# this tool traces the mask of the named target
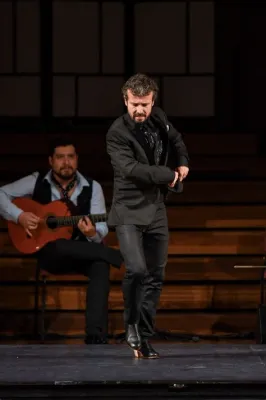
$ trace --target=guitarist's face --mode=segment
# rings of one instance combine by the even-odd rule
[[[55,175],[62,180],[71,180],[74,175],[75,175],[77,168],[78,161],[78,157],[74,146],[70,145],[65,146],[60,146],[55,149],[53,155],[49,159],[49,163]]]

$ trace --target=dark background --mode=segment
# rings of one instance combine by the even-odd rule
[[[249,131],[264,132],[264,98],[266,79],[265,41],[266,37],[265,18],[265,5],[256,1],[137,1],[64,1],[54,0],[10,1],[0,1],[0,127],[5,129],[11,125],[21,130],[23,126],[46,129],[62,126],[62,120],[76,124],[89,124],[92,119],[99,121],[111,120],[124,111],[119,90],[125,78],[136,72],[148,73],[157,79],[161,90],[159,102],[171,119],[178,119],[178,127],[184,131]]]

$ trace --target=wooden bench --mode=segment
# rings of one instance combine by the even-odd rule
[[[258,270],[232,271],[232,267],[235,263],[244,264],[248,263],[261,264],[263,245],[261,243],[264,233],[254,231],[220,232],[210,231],[179,231],[170,232],[169,256],[166,271],[165,282],[158,311],[157,324],[160,329],[176,331],[185,330],[202,334],[233,332],[250,329],[254,326],[256,321],[254,313],[259,302],[260,295],[259,284],[260,275]],[[0,236],[1,250],[1,263],[0,268],[2,280],[2,285],[0,293],[0,306],[6,310],[5,318],[10,312],[13,317],[9,319],[0,319],[2,329],[12,333],[12,329],[20,329],[28,332],[33,328],[29,323],[25,325],[22,313],[15,312],[20,310],[28,313],[28,320],[35,307],[34,300],[36,283],[35,272],[36,265],[34,259],[24,258],[16,252],[10,243],[6,232],[1,232]],[[49,322],[49,332],[62,335],[83,335],[85,322],[84,315],[87,279],[79,285],[66,283],[67,276],[60,282],[60,277],[46,276],[49,283],[46,287],[45,296],[46,300],[45,313]],[[111,334],[117,333],[123,329],[123,302],[121,286],[124,270],[111,269],[110,279],[112,284],[109,300],[109,329]],[[42,292],[38,291],[38,313],[41,314]],[[109,237],[110,244],[117,244],[112,231]],[[74,278],[80,280],[80,275]],[[3,283],[9,282],[8,286]]]
[[[247,264],[260,265],[264,252],[264,229],[266,217],[266,206],[255,204],[263,198],[265,191],[265,182],[253,182],[254,193],[247,192],[247,197],[243,198],[246,188],[244,183],[234,183],[216,182],[214,186],[212,182],[187,182],[184,195],[188,196],[188,204],[178,202],[184,196],[172,196],[173,201],[167,207],[170,231],[169,254],[164,286],[157,316],[158,327],[164,330],[196,332],[198,334],[221,334],[252,330],[256,323],[256,310],[260,300],[260,271],[255,269],[232,270],[232,265],[243,265]],[[1,277],[0,306],[3,310],[0,314],[0,324],[3,333],[26,332],[34,331],[34,321],[31,317],[35,309],[36,264],[34,259],[24,257],[16,251],[10,242],[7,232],[5,222],[0,220],[0,271]],[[70,283],[66,276],[62,282],[58,277],[46,276],[45,314],[49,323],[49,332],[62,335],[83,335],[85,323],[84,315],[87,278],[75,276],[76,280],[85,280],[77,285]],[[121,286],[124,270],[110,269],[111,288],[109,300],[109,332],[113,334],[123,330],[123,302]],[[117,246],[116,234],[111,231],[108,236],[108,245]],[[42,314],[42,290],[38,290],[38,314]],[[230,204],[230,195],[224,192],[229,188],[233,201],[238,201],[237,205]],[[111,199],[111,185],[107,186],[109,193],[108,198]],[[223,196],[221,203],[216,204],[219,196]],[[201,193],[205,188],[207,193]]]

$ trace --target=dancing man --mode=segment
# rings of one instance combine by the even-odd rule
[[[152,347],[148,339],[154,335],[154,328],[156,309],[159,301],[163,283],[165,267],[168,255],[168,223],[164,200],[169,188],[174,188],[178,182],[183,180],[188,175],[188,153],[181,134],[170,123],[162,109],[153,106],[159,90],[155,81],[143,74],[137,74],[128,79],[122,89],[123,98],[128,112],[116,119],[111,126],[107,134],[107,151],[110,157],[114,172],[114,185],[112,205],[108,221],[109,225],[115,227],[121,253],[125,261],[126,271],[123,282],[124,308],[124,319],[126,334],[126,342],[134,351],[135,357],[152,358],[158,358],[159,354]],[[167,166],[170,145],[174,150],[177,169],[173,170]]]

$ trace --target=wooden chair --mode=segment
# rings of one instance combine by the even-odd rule
[[[235,265],[234,268],[237,269],[261,269],[260,280],[260,301],[258,305],[258,323],[257,342],[261,344],[266,344],[266,314],[265,293],[265,289],[266,267],[266,259],[264,256],[263,260],[263,264],[261,265]]]
[[[60,284],[63,282],[69,285],[71,282],[76,283],[82,281],[89,282],[89,278],[81,274],[75,273],[77,272],[72,273],[62,274],[56,274],[50,273],[40,267],[39,263],[37,262],[36,270],[36,274],[35,299],[35,336],[40,336],[43,343],[44,343],[47,333],[45,326],[46,299],[47,295],[47,285],[52,282],[54,283],[59,281],[56,277],[60,276]],[[39,290],[41,287],[41,329],[39,333]],[[67,338],[80,338],[80,335],[68,335]],[[103,238],[103,244],[107,245],[107,238]],[[60,335],[56,335],[57,337]],[[65,337],[65,335],[62,336]]]
[[[47,309],[47,285],[57,285],[59,282],[68,285],[72,284],[76,284],[81,281],[88,282],[89,278],[81,274],[75,273],[59,274],[51,273],[41,268],[37,262],[36,271],[35,301],[35,308],[36,312],[35,317],[35,335],[39,337],[44,344],[46,337],[54,336],[62,338],[81,338],[81,335],[63,335],[55,334],[57,335],[52,335],[48,333],[45,325],[45,316]],[[41,295],[41,303],[39,309],[39,299]]]

